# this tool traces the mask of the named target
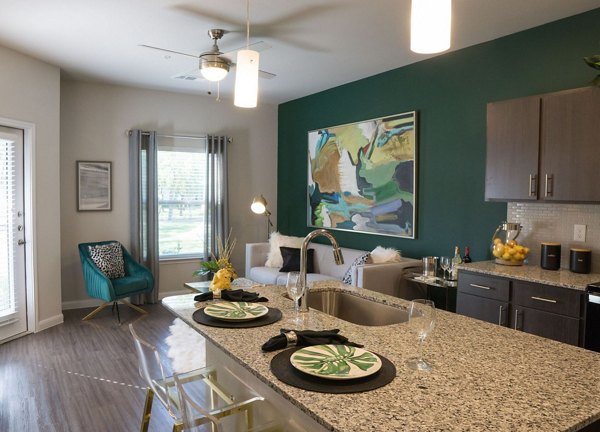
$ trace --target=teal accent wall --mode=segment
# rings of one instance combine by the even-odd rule
[[[302,236],[313,230],[307,226],[307,132],[319,128],[364,120],[414,110],[418,112],[417,232],[414,240],[394,237],[339,231],[332,232],[344,247],[371,250],[378,245],[399,248],[405,256],[452,255],[454,245],[470,246],[473,260],[490,259],[489,246],[492,234],[499,223],[506,218],[506,204],[484,202],[486,127],[486,103],[589,85],[596,74],[581,58],[588,55],[600,54],[600,8],[589,12],[485,43],[453,52],[285,103],[279,106],[278,121],[278,230],[284,234]],[[320,73],[316,63],[314,74]]]

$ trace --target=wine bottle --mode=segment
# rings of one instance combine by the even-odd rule
[[[470,255],[469,246],[465,247],[465,254],[463,260],[464,263],[468,263],[472,262]]]
[[[458,246],[455,246],[455,254],[453,258],[452,259],[452,280],[457,280],[458,278],[458,265],[462,263],[463,262],[460,254],[460,250]]]

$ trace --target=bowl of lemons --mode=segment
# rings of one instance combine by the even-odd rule
[[[495,258],[495,262],[499,264],[516,266],[523,265],[524,261],[527,257],[530,251],[529,248],[518,244],[517,240],[510,240],[504,243],[501,238],[494,238],[492,246],[492,253]]]

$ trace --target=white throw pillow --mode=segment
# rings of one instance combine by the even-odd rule
[[[397,262],[401,262],[401,255],[399,251],[393,248],[385,248],[381,246],[377,246],[371,253],[371,258],[373,263]]]
[[[281,268],[283,264],[283,259],[281,254],[280,247],[301,248],[304,238],[300,237],[287,236],[283,235],[278,232],[275,232],[271,234],[269,242],[270,244],[270,248],[265,265],[266,267]]]

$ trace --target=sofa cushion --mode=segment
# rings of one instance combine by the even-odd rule
[[[310,245],[315,249],[315,273],[331,276],[336,279],[341,280],[354,260],[365,253],[365,251],[345,248],[341,248],[344,260],[344,264],[338,265],[335,263],[332,246],[331,245],[314,243]]]
[[[123,278],[125,275],[123,253],[119,242],[89,246],[89,253],[92,260],[98,269],[104,273],[109,279]]]
[[[255,282],[265,284],[276,284],[277,277],[280,273],[278,268],[275,268],[263,266],[264,267],[255,267],[251,268],[250,273],[244,277],[246,277]]]
[[[401,257],[400,251],[393,248],[385,248],[381,246],[377,246],[371,253],[372,262],[376,264],[380,263],[393,262],[400,262],[402,258]]]
[[[301,250],[297,248],[279,247],[283,258],[283,264],[279,271],[282,272],[300,271],[300,256]],[[307,273],[314,273],[314,249],[307,249]]]
[[[352,283],[352,275],[356,267],[371,262],[371,253],[367,252],[355,259],[354,261],[348,269],[342,279],[343,283],[351,285]]]
[[[142,291],[148,287],[147,279],[141,277],[133,276],[127,276],[122,278],[114,279],[111,281],[117,298],[128,297],[129,295],[136,294]]]
[[[270,248],[265,265],[267,267],[274,267],[278,269],[282,267],[283,263],[283,259],[281,254],[280,247],[285,247],[300,248],[304,239],[299,237],[286,236],[274,231],[271,235],[269,240]]]

